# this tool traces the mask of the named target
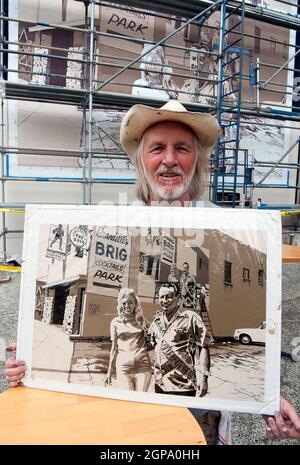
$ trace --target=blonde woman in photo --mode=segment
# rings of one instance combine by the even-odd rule
[[[116,381],[114,387],[137,391],[148,391],[152,376],[152,368],[148,352],[149,348],[146,338],[149,326],[142,314],[142,310],[138,298],[134,289],[122,288],[118,296],[118,303],[117,308],[118,312],[118,316],[111,321],[111,329],[110,327],[112,345],[110,355],[109,366],[105,380],[105,386],[112,385],[112,375],[116,370]]]

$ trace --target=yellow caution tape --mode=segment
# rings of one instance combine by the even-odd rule
[[[24,214],[25,212],[25,210],[16,209],[6,208],[0,208],[0,212],[7,213],[13,213]]]
[[[21,272],[21,269],[23,269],[19,266],[0,265],[0,271],[15,272]]]
[[[288,211],[282,211],[280,212],[281,216],[295,215],[300,214],[300,210],[290,210]]]

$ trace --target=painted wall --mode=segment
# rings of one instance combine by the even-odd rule
[[[204,244],[210,248],[209,273],[210,297],[209,315],[214,336],[233,336],[235,328],[256,327],[265,320],[266,288],[265,271],[266,273],[266,255],[215,230],[214,234],[207,235]],[[232,284],[224,284],[224,261],[232,262]],[[258,269],[264,270],[263,286],[258,284]],[[243,268],[250,269],[250,281],[243,280]]]

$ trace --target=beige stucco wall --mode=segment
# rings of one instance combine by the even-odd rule
[[[241,327],[257,327],[265,318],[266,294],[266,283],[264,274],[263,286],[258,285],[258,270],[262,269],[266,272],[266,255],[243,244],[216,230],[214,233],[206,237],[205,244],[210,247],[209,277],[210,291],[210,303],[209,314],[214,336],[233,336],[235,329]],[[224,260],[228,261],[232,263],[232,285],[224,284]],[[243,281],[243,268],[250,269],[250,281]]]

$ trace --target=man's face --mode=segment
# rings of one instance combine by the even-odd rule
[[[184,264],[183,266],[183,270],[185,273],[189,273],[189,265],[188,264]]]
[[[158,54],[154,49],[153,51],[148,53],[144,58],[144,60],[149,62],[151,62],[146,64],[146,69],[148,73],[156,77],[157,76],[157,72],[162,72],[162,63],[160,58]],[[155,64],[153,63],[157,63],[157,65]]]
[[[171,311],[176,308],[178,302],[178,298],[175,294],[174,289],[167,287],[161,287],[159,291],[159,303],[162,309],[166,312]]]
[[[188,192],[195,171],[196,159],[195,137],[192,131],[184,124],[175,122],[162,122],[151,126],[144,134],[144,140],[142,162],[145,176],[150,185],[152,192],[152,200],[180,200],[178,201],[190,200]]]

